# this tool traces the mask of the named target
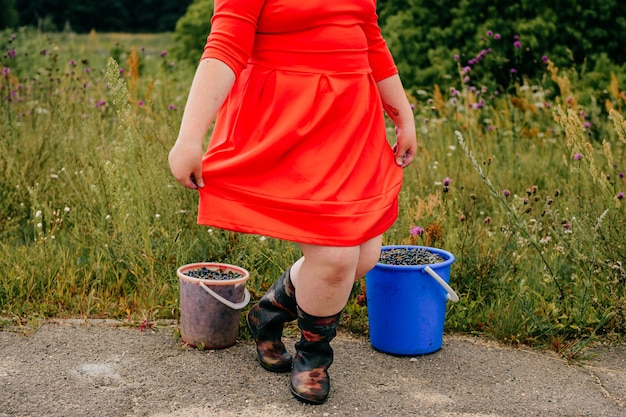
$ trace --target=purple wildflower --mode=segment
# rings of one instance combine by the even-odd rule
[[[582,158],[582,154],[578,153],[576,153],[573,155],[573,159],[576,160],[580,160]]]
[[[160,54],[161,57],[165,57],[167,55],[167,51],[163,50]]]
[[[463,68],[463,73],[467,74],[468,73],[471,71],[471,67],[469,66],[467,66]]]
[[[410,228],[409,232],[411,236],[420,236],[424,233],[424,229],[423,228],[419,226],[415,226],[415,227]]]
[[[512,194],[511,193],[508,189],[505,189],[501,192],[503,192],[504,197],[508,197]]]
[[[589,129],[591,127],[591,123],[589,122],[585,122],[584,121],[583,126],[585,129]]]
[[[13,48],[7,53],[7,57],[10,58],[14,58],[16,56],[16,52],[14,48]]]
[[[541,58],[544,63],[547,63],[549,59],[546,55],[543,55],[542,58]]]
[[[515,41],[513,44],[516,49],[520,49],[521,47],[521,42],[519,41]]]
[[[445,179],[444,177],[443,184],[445,186],[449,186],[451,184],[452,180],[451,178],[447,177]]]
[[[9,67],[3,67],[2,70],[2,75],[3,77],[7,77],[10,74],[11,70]]]
[[[492,35],[493,37],[493,32],[490,30],[487,31],[487,36],[491,37]]]
[[[623,179],[625,175],[624,172],[620,172],[618,175],[620,179]]]
[[[176,106],[174,104],[170,104],[169,106],[168,104],[168,109],[171,110],[176,110]]]
[[[102,107],[106,105],[106,101],[104,100],[98,100],[100,101],[96,102],[96,108],[98,108]]]
[[[142,100],[139,100],[137,104],[138,104],[139,107],[143,107],[145,104],[146,103]]]
[[[625,194],[623,193],[625,192],[619,192],[616,196],[617,199],[620,200],[624,199]]]
[[[458,54],[454,54],[453,57],[454,61],[458,61],[460,57],[459,56]]]
[[[513,68],[511,68],[510,71],[511,74],[513,74],[517,73],[517,69]]]
[[[497,34],[493,34],[495,35],[493,36],[495,40],[499,40],[501,37],[502,36],[498,33],[495,33]]]
[[[72,66],[76,66],[76,61],[73,59],[72,58],[69,62],[69,65]]]

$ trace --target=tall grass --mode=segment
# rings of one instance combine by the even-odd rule
[[[178,317],[178,285],[174,270],[183,263],[208,260],[240,264],[251,271],[250,288],[257,297],[299,255],[295,246],[281,241],[211,229],[195,225],[197,195],[177,185],[169,173],[166,155],[176,136],[193,69],[169,59],[170,35],[131,37],[123,35],[49,35],[26,31],[1,34],[0,123],[0,315],[18,318],[38,316],[112,317],[132,321]],[[544,80],[520,80],[504,93],[470,83],[461,71],[457,88],[413,96],[421,146],[418,160],[406,170],[399,219],[385,236],[385,243],[413,243],[445,248],[456,255],[451,279],[462,300],[448,309],[448,329],[483,334],[506,342],[549,346],[570,356],[592,338],[618,339],[626,333],[626,245],[623,198],[626,125],[620,113],[626,97],[614,80],[605,93],[579,88],[574,74],[547,65]],[[351,330],[367,332],[363,282],[356,284],[342,323]]]

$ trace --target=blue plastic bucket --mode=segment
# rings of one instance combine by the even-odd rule
[[[458,301],[458,297],[449,285],[451,264],[456,260],[451,253],[437,248],[405,245],[383,246],[382,252],[397,248],[420,249],[436,254],[444,258],[443,262],[426,265],[393,265],[378,263],[366,276],[366,292],[369,324],[370,342],[373,348],[387,353],[399,355],[419,355],[431,353],[440,349],[442,345],[447,300]]]

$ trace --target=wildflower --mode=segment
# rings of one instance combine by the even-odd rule
[[[468,83],[470,81],[470,77],[469,76],[465,76],[463,79],[463,80],[464,83]]]
[[[472,59],[468,61],[468,65],[470,65],[470,66],[478,63],[478,61],[476,59]]]
[[[158,212],[156,215],[155,213],[155,218],[157,219],[161,218],[161,216]]]
[[[168,107],[169,110],[176,110],[176,106],[174,104],[170,104]]]
[[[570,231],[571,229],[571,223],[569,221],[565,220],[564,220],[562,224],[563,224],[563,226],[566,231]]]
[[[10,43],[11,43],[16,39],[17,35],[14,33],[12,33],[9,38],[8,41]]]
[[[90,68],[86,67],[84,70],[85,73],[88,74],[91,72]]]
[[[625,192],[619,192],[616,196],[617,199],[620,200],[624,199],[625,194],[623,193]]]
[[[487,36],[491,37],[492,35],[493,37],[493,32],[490,30],[487,31]]]
[[[558,189],[556,189],[554,193],[554,196],[557,197],[561,194],[561,191]]]
[[[445,179],[444,177],[443,184],[445,186],[449,186],[451,184],[452,180],[451,178],[447,177]]]
[[[161,57],[165,57],[167,55],[167,51],[163,50],[160,54]]]
[[[35,213],[35,217],[38,218],[42,216],[42,212],[43,211],[39,210]]]
[[[496,40],[498,40],[502,37],[501,36],[499,33],[495,33],[497,34],[494,34],[493,38]]]
[[[454,54],[453,57],[454,61],[458,61],[460,57],[459,56],[458,54]]]
[[[16,56],[16,52],[14,48],[13,48],[7,53],[7,57],[10,58],[14,58]]]
[[[64,209],[64,210],[66,213],[70,212],[71,209],[70,208],[66,206]]]
[[[261,236],[260,235],[259,240],[262,242],[267,240],[267,237],[265,236]]]
[[[591,127],[591,123],[589,122],[585,122],[584,121],[583,126],[585,129],[589,129]]]
[[[512,194],[511,193],[508,189],[505,189],[501,192],[503,192],[504,197],[508,197]]]
[[[463,214],[462,213],[459,217],[459,219],[462,223],[463,222],[466,220],[466,216]]]
[[[72,66],[76,66],[76,61],[73,59],[72,58],[69,62],[69,65]]]
[[[467,74],[468,73],[471,71],[471,67],[469,66],[467,66],[463,68],[463,73]]]
[[[42,56],[46,56],[47,55],[47,51],[48,50],[44,49],[40,51],[40,53]]]
[[[96,103],[95,107],[98,108],[102,107],[106,105],[106,101],[104,100],[100,100],[97,102]]]
[[[546,55],[543,55],[542,58],[541,58],[544,63],[547,63],[549,59]]]
[[[575,160],[579,160],[583,157],[582,156],[580,153],[576,153],[573,155],[573,159]]]
[[[7,77],[10,74],[11,70],[9,67],[3,67],[2,70],[2,75],[3,77]]]
[[[542,238],[540,241],[541,244],[546,245],[551,241],[551,237],[549,236],[545,236],[547,237]]]
[[[492,125],[488,125],[487,128],[488,131],[493,131],[494,127]]]
[[[515,41],[513,44],[516,49],[520,49],[521,47],[521,42],[519,41]]]
[[[38,228],[42,228],[42,223],[37,223],[36,227]]]
[[[125,71],[124,68],[120,68],[119,70],[119,74],[124,74]]]
[[[623,179],[625,174],[623,173],[625,172],[620,172],[618,175],[620,179]]]
[[[145,104],[146,103],[142,100],[139,100],[137,104],[138,104],[139,107],[143,107]]]
[[[513,74],[517,73],[517,69],[513,68],[511,68],[510,71],[511,74]]]
[[[490,217],[486,217],[484,221],[485,224],[490,225],[491,223],[491,219]]]
[[[419,226],[415,226],[415,227],[410,228],[409,232],[411,236],[420,236],[424,233],[424,229],[423,228]]]
[[[544,106],[546,109],[550,109],[552,106],[551,102],[546,102],[545,101]]]

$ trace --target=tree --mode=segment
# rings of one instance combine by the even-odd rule
[[[19,17],[18,13],[15,7],[15,0],[0,0],[0,29],[8,28],[12,28],[16,27],[18,23]]]

